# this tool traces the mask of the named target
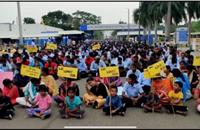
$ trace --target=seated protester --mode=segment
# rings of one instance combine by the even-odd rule
[[[133,55],[131,59],[133,64],[135,64],[136,68],[140,71],[144,70],[143,69],[143,65],[141,61],[140,63],[139,56],[138,55],[134,55],[134,57]],[[137,76],[137,75],[136,74],[136,76]]]
[[[117,95],[117,88],[114,84],[112,87],[111,85],[109,90],[110,92],[110,96],[107,96],[106,100],[106,104],[105,102],[103,109],[103,113],[104,111],[106,115],[111,115],[109,114],[115,115],[119,115],[117,114],[124,116],[126,111],[125,104],[122,104],[122,100],[120,96]],[[111,109],[111,114],[110,112]],[[111,103],[111,107],[110,105]]]
[[[4,72],[11,71],[12,70],[12,66],[11,65],[6,58],[2,56],[1,58],[0,56],[0,72]]]
[[[169,57],[168,55],[168,58],[166,62],[166,65],[170,66],[170,67],[172,70],[176,68],[180,68],[180,66],[179,62],[180,62],[178,57],[175,51],[173,52],[172,53]]]
[[[59,87],[59,95],[55,96],[54,99],[58,104],[58,105],[62,106],[64,103],[65,98],[67,95],[67,90],[70,88],[74,88],[75,90],[76,97],[77,96],[79,96],[79,88],[77,84],[73,81],[71,81],[73,80],[69,78],[65,78],[64,77],[63,82]]]
[[[187,106],[183,106],[183,94],[181,88],[182,90],[183,84],[179,81],[175,81],[174,86],[174,90],[170,91],[168,95],[170,99],[170,103],[168,105],[164,105],[164,106],[166,109],[168,113],[174,113],[174,114],[176,113],[186,115],[188,110]]]
[[[156,94],[154,90],[150,90],[152,91],[146,96],[146,102],[144,104],[143,109],[144,107],[144,112],[161,112],[162,107],[162,103],[161,105],[159,98],[159,95]]]
[[[32,108],[27,109],[27,113],[29,117],[38,117],[42,119],[44,119],[50,117],[51,113],[51,107],[52,101],[51,97],[48,93],[48,88],[44,85],[40,85],[39,88],[39,92],[36,97],[33,103],[32,104]]]
[[[140,85],[141,86],[142,86],[144,93],[147,94],[150,92],[151,88],[151,79],[148,79],[144,78],[144,72],[142,72],[139,77],[138,80],[138,81]]]
[[[124,67],[125,66],[123,62],[122,57],[118,57],[118,62],[117,66],[119,66],[120,77],[125,77],[126,75],[126,71]]]
[[[77,59],[77,62],[78,74],[80,78],[86,78],[88,75],[88,71],[87,67],[85,63],[79,59]]]
[[[139,84],[137,80],[137,78],[135,74],[130,74],[128,77],[128,79],[126,83],[125,82],[123,89],[124,87],[123,93],[122,91],[123,103],[127,104],[126,105],[126,107],[131,107],[135,106],[137,107],[141,107],[141,106],[145,101],[144,92],[142,88]]]
[[[197,76],[199,81],[196,87],[197,88],[193,88],[193,96],[196,101],[199,97],[200,99],[200,66],[199,66],[196,68],[197,72]]]
[[[106,98],[108,94],[108,90],[107,86],[106,86],[102,83],[96,81],[94,78],[90,77],[91,78],[88,78],[86,82],[87,82],[86,85],[86,94],[84,94],[83,99],[86,105],[87,106],[91,105],[95,108],[99,108],[103,106],[106,100],[104,99]],[[89,90],[88,85],[92,87]]]
[[[38,79],[32,78],[24,88],[24,97],[18,97],[16,100],[16,102],[20,105],[28,107],[31,107],[31,103],[35,100],[36,95],[37,95],[39,87],[38,89],[39,84],[40,86],[40,80],[42,79]]]
[[[170,66],[166,66],[166,70],[165,68],[164,73],[166,76],[165,77],[171,81],[171,84],[173,84],[174,80],[173,74],[172,74]]]
[[[3,92],[4,96],[8,96],[11,100],[11,102],[14,106],[17,102],[16,101],[17,96],[18,98],[19,96],[19,95],[17,87],[14,85],[13,86],[13,82],[9,79],[4,79],[3,82],[4,87],[3,88]]]
[[[179,69],[174,69],[172,70],[173,76],[174,76],[176,81],[180,81],[183,85],[182,90],[184,98],[183,102],[184,100],[184,102],[192,97],[192,95],[190,89],[190,84],[188,76],[180,71]]]
[[[18,89],[19,95],[19,97],[24,97],[24,93],[23,90],[26,85],[29,81],[29,77],[21,75],[22,74],[18,73],[14,76],[13,81],[14,85],[16,85]]]
[[[49,75],[48,73],[48,69],[47,68],[43,68],[42,71],[41,81],[45,83],[44,84],[48,87],[49,91],[48,91],[51,96],[54,96],[58,94],[58,88],[55,80],[52,75]]]
[[[39,57],[35,57],[34,66],[35,67],[39,67],[41,70],[44,66],[41,61]]]
[[[65,105],[62,109],[61,107],[60,114],[62,118],[69,118],[71,117],[80,118],[78,119],[82,118],[85,111],[83,110],[81,98],[78,96],[76,96],[76,89],[73,87],[71,87],[67,89],[67,96],[65,98]]]
[[[187,73],[188,71],[186,64],[184,61],[181,61],[180,64],[180,69],[182,73]]]
[[[105,65],[104,61],[100,60],[100,57],[98,56],[96,56],[94,61],[92,62],[90,67],[90,71],[92,75],[93,76],[97,76],[98,70],[100,67],[106,67],[106,63]]]
[[[85,62],[86,64],[88,69],[90,69],[90,67],[92,63],[94,60],[93,56],[92,58],[92,53],[91,53],[86,57]]]
[[[134,74],[136,75],[138,81],[138,79],[141,73],[140,70],[138,70],[135,64],[132,64],[131,67],[131,69],[127,72],[126,77],[127,79],[129,75],[133,73]]]
[[[44,68],[46,68],[50,71],[48,73],[53,76],[53,77],[57,79],[57,67],[58,67],[57,63],[54,62],[52,58],[48,58],[48,61],[44,64]]]
[[[0,89],[0,118],[3,118],[12,119],[14,115],[14,108],[9,97],[5,96],[3,96],[3,92],[1,88]]]
[[[129,71],[127,70],[131,69],[131,65],[132,63],[131,59],[127,53],[123,58],[123,60],[125,71]]]
[[[189,66],[191,65],[187,66],[187,70],[188,74],[187,72],[188,75],[191,87],[191,92],[193,92],[193,91],[197,86],[199,82],[199,80],[197,74],[194,69],[193,66]]]
[[[168,93],[172,90],[173,90],[173,87],[170,80],[161,76],[162,77],[153,78],[152,81],[152,89],[154,89],[156,94],[158,94],[159,98],[161,103],[164,104],[168,103],[169,101]]]

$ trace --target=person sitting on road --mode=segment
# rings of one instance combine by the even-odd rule
[[[42,71],[41,81],[45,83],[44,84],[48,87],[49,91],[49,94],[52,96],[54,96],[58,94],[58,87],[55,80],[52,75],[49,75],[48,73],[48,69],[47,68],[43,68]]]
[[[67,90],[67,96],[65,98],[65,104],[59,111],[62,118],[67,118],[74,117],[79,119],[83,118],[83,115],[85,112],[82,106],[82,102],[80,97],[78,96],[76,96],[76,89],[73,87],[69,87]]]
[[[78,96],[79,96],[79,88],[77,84],[73,81],[71,80],[73,79],[67,78],[63,78],[63,83],[60,85],[59,90],[59,94],[55,96],[54,95],[54,99],[59,106],[62,107],[64,104],[65,97],[67,96],[67,90],[70,88],[74,88],[75,90],[75,95]]]
[[[183,95],[182,90],[181,90],[183,86],[182,82],[179,81],[175,81],[174,86],[174,90],[170,91],[168,95],[170,99],[170,103],[166,105],[163,105],[166,109],[168,113],[174,113],[174,114],[176,113],[184,115],[186,115],[188,110],[188,107],[183,105],[183,97],[184,99]]]
[[[51,107],[52,101],[51,97],[48,93],[48,88],[44,85],[40,85],[39,88],[39,92],[36,97],[33,103],[30,104],[32,105],[31,108],[27,109],[27,113],[29,117],[37,117],[43,119],[47,118],[51,116]]]
[[[28,107],[31,107],[31,103],[35,100],[35,98],[38,93],[39,86],[41,83],[41,79],[32,78],[24,88],[24,97],[18,97],[16,100],[16,102],[20,105]]]
[[[14,114],[14,108],[9,97],[7,96],[3,96],[3,92],[1,88],[0,89],[0,118],[6,119],[4,118],[12,120],[11,119],[13,118]]]
[[[142,88],[138,82],[137,80],[137,76],[134,74],[130,74],[128,77],[128,79],[126,83],[124,85],[122,95],[123,99],[123,103],[127,104],[126,105],[126,107],[131,107],[135,106],[138,107],[142,107],[142,105],[146,100],[144,96],[144,92]]]
[[[3,92],[4,96],[8,96],[11,100],[11,103],[14,105],[16,105],[17,101],[16,103],[16,98],[19,97],[18,89],[14,84],[13,86],[13,82],[9,79],[4,79],[3,82],[4,87],[3,88]]]
[[[118,91],[116,86],[115,85],[111,85],[109,90],[110,92],[110,96],[107,96],[106,100],[106,104],[105,102],[103,109],[103,113],[104,111],[106,115],[111,115],[109,114],[115,115],[119,115],[124,116],[126,111],[125,103],[124,105],[122,102],[122,101],[121,97],[117,95],[117,91]]]
[[[86,85],[86,92],[83,97],[83,99],[86,104],[86,106],[90,106],[90,105],[94,107],[95,108],[99,108],[103,106],[106,100],[105,99],[108,95],[108,90],[107,86],[106,86],[102,83],[95,80],[95,79],[91,77],[89,78],[88,78],[86,82],[87,82]],[[92,86],[91,87],[89,90],[88,86]]]

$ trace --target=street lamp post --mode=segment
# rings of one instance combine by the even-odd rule
[[[17,46],[19,47],[20,44],[23,44],[23,40],[22,31],[22,27],[21,14],[20,6],[20,2],[17,2],[18,18],[18,22],[19,32],[19,42]]]

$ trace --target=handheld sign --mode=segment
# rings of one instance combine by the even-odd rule
[[[57,44],[51,43],[47,43],[46,46],[45,50],[46,49],[53,50],[57,49]]]
[[[150,78],[155,78],[160,76],[160,72],[166,69],[166,65],[165,65],[164,61],[160,61],[154,64],[149,66],[147,69],[150,75]]]
[[[36,52],[38,51],[38,48],[35,46],[26,46],[26,48],[29,53]]]
[[[78,72],[78,68],[68,67],[58,66],[57,76],[58,75],[60,77],[64,77],[68,78],[77,79]]]
[[[101,48],[101,45],[98,43],[92,46],[92,50],[97,50]]]
[[[144,69],[144,78],[146,79],[150,79],[151,77],[150,73],[149,73],[148,69]]]
[[[194,66],[200,66],[200,56],[194,56],[193,65]]]
[[[39,78],[41,74],[41,70],[39,68],[35,67],[33,67],[25,65],[21,65],[21,67],[20,74],[26,76],[33,78],[35,78],[39,79]]]
[[[105,67],[99,68],[100,77],[104,78],[105,77],[119,77],[119,67],[117,66],[112,66],[110,67]]]

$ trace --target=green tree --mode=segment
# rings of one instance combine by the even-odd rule
[[[25,17],[23,20],[24,24],[35,24],[36,23],[34,19],[30,17]]]
[[[59,10],[58,11],[50,12],[46,15],[42,16],[42,20],[45,25],[53,26],[54,27],[61,28],[65,30],[69,30],[73,29],[72,27],[72,23],[73,17],[69,14],[67,14]]]
[[[191,24],[192,17],[194,19],[196,19],[200,18],[200,3],[199,2],[195,2],[193,1],[191,2],[186,2],[186,6],[188,17],[188,44],[190,44],[191,30],[191,26],[192,22]]]
[[[88,12],[82,11],[77,10],[76,12],[72,13],[73,19],[73,25],[74,29],[79,29],[80,25],[83,24],[100,24],[101,22],[101,17],[99,16],[97,16],[93,14]]]
[[[98,40],[102,40],[104,36],[102,31],[94,31],[94,39]]]

